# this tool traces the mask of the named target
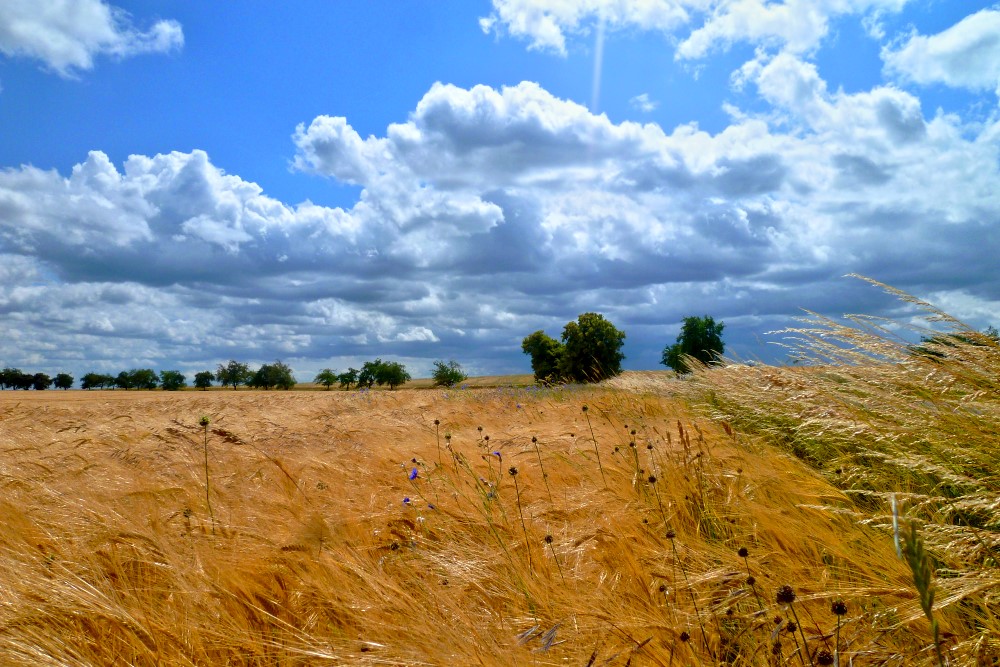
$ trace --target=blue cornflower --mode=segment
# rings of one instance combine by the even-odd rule
[[[408,497],[404,497],[403,502],[404,505],[408,505],[411,503],[411,499]]]
[[[493,454],[495,456],[502,462],[502,457],[501,452],[497,451],[494,451]]]
[[[409,474],[409,479],[412,480],[416,479],[418,477],[419,473],[417,468],[413,468]]]

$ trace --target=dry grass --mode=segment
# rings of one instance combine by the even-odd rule
[[[715,659],[735,665],[809,664],[819,650],[835,650],[831,600],[843,597],[850,609],[840,633],[841,664],[918,664],[934,657],[907,567],[895,557],[891,535],[857,520],[858,504],[797,458],[691,415],[679,400],[657,393],[598,388],[549,390],[501,389],[372,392],[0,392],[0,479],[5,527],[0,539],[0,665],[630,664],[709,665]],[[976,632],[945,604],[942,622],[953,661],[973,656]],[[777,587],[791,584],[811,656],[801,653],[787,628],[788,609],[774,601]],[[214,530],[205,499],[202,415],[209,417],[208,442]],[[606,478],[599,470],[583,404],[587,404]],[[517,466],[517,490],[508,469]]]
[[[922,343],[919,351],[902,336],[897,323],[863,316],[848,316],[843,323],[810,315],[802,327],[786,331],[791,350],[805,365],[784,367],[729,365],[701,369],[685,382],[648,374],[623,380],[621,386],[683,397],[701,405],[711,417],[758,443],[777,447],[808,464],[850,499],[850,504],[824,503],[816,506],[832,516],[848,516],[891,537],[915,524],[926,545],[936,577],[936,607],[951,620],[945,643],[954,664],[1000,665],[1000,449],[1000,349],[995,339],[972,330],[930,305],[879,283],[875,283],[922,312],[929,324],[910,327],[910,333],[937,340]],[[895,610],[903,623],[924,617],[914,592],[914,601]]]

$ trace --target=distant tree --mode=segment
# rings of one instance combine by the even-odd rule
[[[81,388],[87,390],[98,388],[98,389],[110,386],[114,386],[115,379],[110,376],[93,372],[88,372],[81,378]]]
[[[397,387],[404,384],[412,379],[404,365],[398,362],[383,362],[379,368],[376,378],[376,382],[379,386],[388,385],[391,391]]]
[[[8,367],[4,367],[0,372],[0,389],[17,389],[20,383],[20,379],[24,374],[20,369]]]
[[[326,368],[319,372],[315,377],[313,381],[315,383],[324,385],[328,390],[339,381],[338,376],[333,369]]]
[[[231,359],[226,365],[220,364],[217,369],[216,378],[220,384],[224,387],[228,385],[233,387],[234,391],[240,384],[248,384],[253,375],[246,364]]]
[[[114,386],[117,388],[128,390],[134,387],[134,377],[127,371],[121,371],[115,378]]]
[[[384,363],[379,357],[372,361],[368,361],[364,363],[358,375],[357,383],[359,387],[363,387],[370,388],[375,385],[379,375],[380,370]]]
[[[49,388],[52,383],[52,380],[49,375],[39,372],[31,376],[31,387],[36,390],[45,390]]]
[[[159,378],[157,373],[152,369],[133,369],[129,371],[132,382],[132,386],[138,389],[150,390],[155,389],[159,386]]]
[[[576,322],[567,323],[562,334],[563,352],[559,365],[560,374],[565,378],[577,382],[598,382],[621,373],[621,363],[624,359],[624,354],[620,351],[626,335],[598,313],[584,313],[579,316]]]
[[[186,378],[183,374],[176,370],[164,370],[160,372],[160,384],[163,390],[168,391],[175,391],[183,388],[187,386]]]
[[[265,389],[275,388],[287,390],[295,386],[296,382],[289,367],[279,360],[271,364],[265,364],[253,374],[249,383],[250,387]]]
[[[691,316],[684,319],[681,330],[677,337],[675,344],[666,346],[663,352],[661,363],[671,368],[677,372],[684,372],[690,370],[687,362],[687,358],[692,358],[704,364],[717,360],[723,353],[724,349],[722,334],[725,326],[723,322],[716,323],[713,317],[707,315],[702,317]]]
[[[194,379],[194,386],[199,389],[205,390],[211,387],[214,379],[215,379],[215,374],[211,371],[202,371],[195,374]]]
[[[71,388],[74,382],[73,376],[66,373],[58,373],[53,382],[55,388],[66,390]]]
[[[434,382],[434,386],[442,386],[451,387],[466,380],[468,376],[464,373],[460,364],[453,360],[446,363],[443,361],[435,361],[432,376]]]
[[[547,384],[558,382],[560,378],[560,363],[565,350],[562,343],[548,336],[541,329],[524,338],[522,342],[522,351],[531,356],[531,364],[536,382]]]
[[[354,368],[349,368],[348,370],[338,375],[337,379],[340,387],[344,389],[350,389],[351,385],[358,383],[359,374],[359,370]]]

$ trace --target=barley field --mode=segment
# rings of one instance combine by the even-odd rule
[[[871,322],[839,324],[819,319],[793,334],[823,358],[799,367],[727,365],[702,369],[684,380],[667,373],[627,373],[598,387],[515,387],[373,391],[0,392],[0,504],[0,665],[938,665],[1000,665],[1000,514],[998,352],[995,343],[973,337],[942,345],[938,355],[919,355]]]

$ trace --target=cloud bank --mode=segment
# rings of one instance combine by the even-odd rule
[[[407,360],[419,375],[436,359],[469,359],[473,373],[526,370],[519,339],[541,327],[557,335],[566,321],[585,311],[601,311],[628,333],[626,366],[652,368],[672,336],[664,325],[703,311],[725,320],[733,351],[760,355],[752,335],[787,324],[788,313],[821,301],[836,313],[882,308],[873,291],[837,279],[847,272],[863,273],[916,293],[934,292],[959,316],[999,312],[1000,281],[996,275],[1000,133],[998,122],[968,127],[949,114],[927,114],[916,97],[891,85],[853,94],[829,90],[814,65],[790,53],[760,54],[734,74],[734,82],[768,104],[766,115],[732,109],[732,124],[714,135],[690,123],[667,130],[654,123],[614,122],[529,81],[507,87],[432,85],[406,118],[364,138],[343,117],[319,116],[296,127],[294,168],[361,187],[360,197],[347,209],[279,202],[257,185],[218,168],[204,151],[129,157],[119,168],[97,150],[66,174],[24,166],[0,171],[0,312],[13,334],[0,344],[0,357],[28,366],[90,364],[77,372],[170,362],[192,373],[231,357],[261,362],[281,357],[305,376],[324,366],[341,367],[379,355]]]

